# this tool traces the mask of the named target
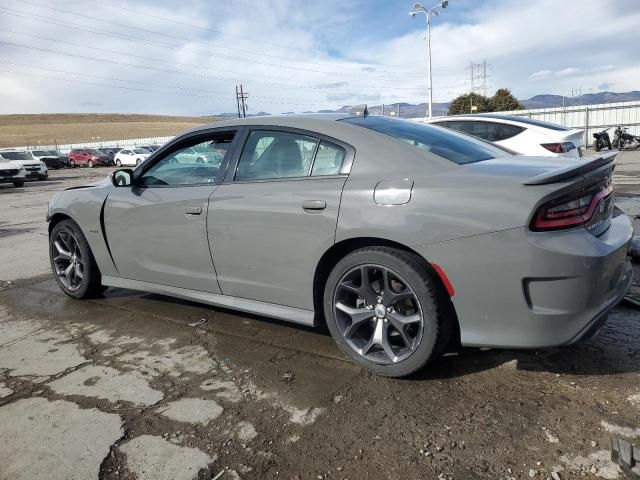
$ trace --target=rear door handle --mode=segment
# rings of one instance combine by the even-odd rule
[[[200,206],[196,207],[188,207],[185,209],[185,213],[188,215],[200,215],[202,212],[202,207],[198,207]]]
[[[306,200],[302,202],[302,208],[305,210],[324,210],[326,207],[326,202],[322,200]]]

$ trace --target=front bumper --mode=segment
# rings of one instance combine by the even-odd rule
[[[548,347],[573,343],[585,337],[624,296],[632,281],[632,273],[627,254],[633,231],[629,218],[622,213],[613,218],[610,228],[599,237],[595,237],[582,228],[560,232],[531,232],[525,227],[415,248],[428,261],[439,264],[454,286],[456,293],[452,300],[460,323],[461,340],[464,345],[521,348]]]

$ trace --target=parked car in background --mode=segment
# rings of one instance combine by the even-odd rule
[[[611,181],[617,151],[584,160],[515,156],[492,144],[445,128],[381,116],[333,114],[246,118],[204,125],[175,138],[136,169],[124,168],[111,173],[111,181],[57,193],[48,204],[50,263],[60,289],[72,298],[90,298],[109,286],[152,292],[310,325],[326,325],[340,349],[358,365],[383,376],[409,375],[443,353],[449,342],[471,346],[538,348],[571,344],[596,333],[633,282],[627,254],[634,233],[630,219],[616,207]],[[224,144],[226,152],[220,164],[174,162],[183,153],[210,147]]]
[[[133,166],[138,165],[148,158],[151,154],[151,152],[145,149],[141,148],[135,148],[131,149],[122,149],[115,155],[114,159],[116,166]]]
[[[55,150],[49,150],[49,154],[57,156],[60,162],[63,167],[68,167],[69,165],[69,159],[68,155],[62,153],[62,152]]]
[[[583,156],[585,147],[584,130],[580,129],[572,129],[550,123],[523,117],[492,114],[475,114],[471,115],[459,115],[448,117],[436,117],[426,122],[448,128],[489,141],[523,155],[554,157],[569,157],[578,158]]]
[[[101,147],[97,150],[99,150],[105,154],[112,160],[114,159],[116,153],[122,149],[119,147]]]
[[[60,160],[58,155],[51,152],[47,150],[29,150],[33,157],[44,162],[49,169],[58,169],[66,165]]]
[[[37,159],[28,151],[10,150],[2,150],[0,153],[0,158],[13,163],[23,168],[26,174],[25,179],[28,180],[48,180],[48,169],[45,163]]]
[[[97,166],[108,166],[113,164],[112,160],[104,153],[100,150],[89,148],[83,148],[79,149],[74,149],[69,152],[69,159],[70,167],[74,168],[78,166],[86,166],[90,168]]]
[[[24,186],[26,174],[26,171],[21,166],[16,164],[13,162],[0,158],[0,183],[12,183],[16,187],[20,187]]]
[[[143,148],[153,153],[153,152],[157,150],[162,146],[158,145],[141,145],[137,148]]]

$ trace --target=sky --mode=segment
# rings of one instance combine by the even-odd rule
[[[84,112],[204,115],[236,111],[235,86],[241,84],[248,93],[249,112],[283,113],[335,109],[345,105],[426,101],[427,95],[426,17],[407,15],[414,2],[402,0],[145,0],[0,0],[0,113],[37,113]],[[450,0],[448,7],[431,19],[434,102],[445,102],[471,89],[469,64],[488,61],[488,94],[502,87],[510,88],[517,98],[525,99],[538,94],[561,94],[640,90],[640,59],[636,51],[640,41],[640,11],[635,0]]]

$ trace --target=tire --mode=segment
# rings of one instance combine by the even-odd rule
[[[601,151],[602,147],[599,141],[596,141],[594,144],[594,150],[597,152]]]
[[[69,166],[71,167],[69,168],[76,168],[76,164],[74,160],[70,160]]]
[[[20,180],[16,180],[12,182],[14,186],[15,187],[19,188],[24,187],[25,183],[26,182],[22,179]]]
[[[54,226],[49,237],[49,254],[51,267],[55,278],[59,286],[64,293],[69,296],[76,299],[92,298],[98,296],[103,290],[101,283],[101,275],[88,243],[85,237],[77,224],[70,219],[61,221]],[[53,260],[60,255],[56,245],[56,240],[60,245],[59,238],[59,234],[68,239],[68,234],[72,237],[77,248],[73,249],[71,240],[67,240],[66,244],[61,244],[63,250],[69,249],[67,253],[76,253],[75,257],[81,264],[82,279],[78,283],[77,287],[69,286],[61,277],[58,273],[58,268],[63,270],[72,262],[64,260],[59,260],[57,267]],[[78,281],[78,277],[75,274],[76,269],[72,268],[72,273]]]
[[[140,159],[137,159],[135,165],[136,163],[136,166],[140,165],[141,161]]]
[[[204,162],[204,159],[200,157],[199,156],[196,160],[196,163],[201,164],[205,163]]]
[[[338,347],[358,365],[376,374],[391,377],[403,377],[419,371],[430,361],[437,357],[447,345],[453,330],[453,322],[444,303],[445,299],[429,270],[412,254],[401,250],[385,247],[367,247],[348,254],[337,263],[329,275],[324,288],[323,304],[327,326]],[[365,297],[353,292],[354,286],[361,285],[357,290],[362,292],[363,271],[368,277],[375,279],[377,275],[387,275],[390,294],[383,293],[372,284],[365,294],[370,299],[361,304]],[[386,338],[386,348],[379,343],[371,344],[379,328],[383,334],[378,338]],[[404,323],[420,316],[420,322]],[[407,298],[395,304],[393,298]],[[350,309],[355,315],[346,314],[344,308]],[[394,325],[403,325],[403,334]],[[368,309],[372,318],[366,319]],[[336,304],[344,305],[337,309]],[[397,285],[403,286],[399,291]],[[415,333],[412,337],[410,329]]]
[[[48,174],[44,174],[46,175],[39,176],[38,179],[38,180],[43,181],[47,181],[48,179]]]
[[[117,159],[115,162],[115,163],[117,167],[121,167],[122,165],[121,161],[119,160],[121,159]]]
[[[89,168],[93,168],[94,165],[92,161],[90,159],[87,163],[87,167]]]

